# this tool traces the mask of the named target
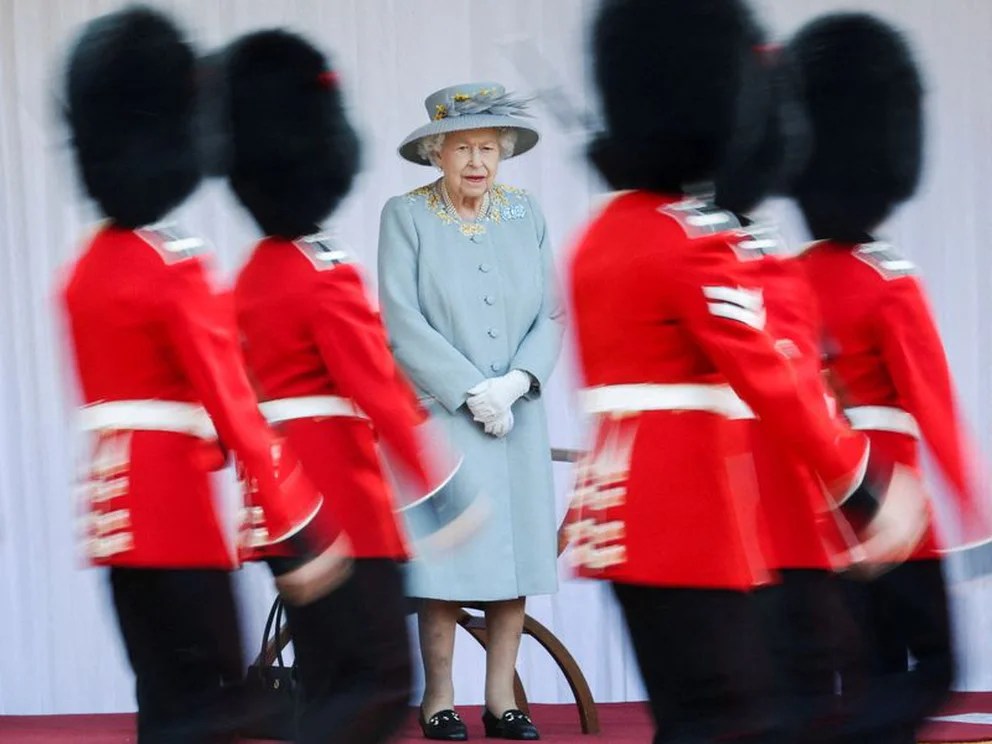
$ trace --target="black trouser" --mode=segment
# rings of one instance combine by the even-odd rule
[[[407,611],[401,570],[394,560],[363,558],[354,561],[352,575],[340,588],[314,603],[301,607],[286,605],[285,610],[293,641],[302,694],[298,739],[303,744],[334,742],[338,744],[374,744],[388,740],[401,726],[407,714],[411,689],[411,661],[406,619]],[[275,574],[289,566],[270,560]]]
[[[707,744],[711,742],[746,742],[756,744],[781,741],[771,699],[771,677],[755,599],[750,593],[720,590],[662,588],[613,583],[613,588],[622,608],[656,724],[655,744]]]
[[[926,718],[934,713],[947,698],[954,673],[954,663],[945,583],[940,560],[908,561],[871,582],[862,583],[851,580],[845,583],[852,609],[866,637],[869,683],[863,694],[857,696],[855,713],[848,727],[850,744],[869,742],[881,744],[910,744],[916,741],[915,734]]]
[[[824,744],[840,741],[840,725],[845,713],[839,693],[839,681],[842,677],[851,686],[864,678],[860,660],[862,647],[860,635],[846,602],[840,578],[831,571],[811,569],[781,569],[779,584],[760,590],[757,595],[762,607],[775,681],[775,699],[789,741],[799,744]]]
[[[109,576],[118,622],[135,677],[138,708],[138,738],[141,744],[201,744],[232,740],[228,732],[234,728],[243,677],[243,664],[237,615],[229,573],[221,570],[196,570],[111,568]]]

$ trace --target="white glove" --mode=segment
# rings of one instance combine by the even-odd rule
[[[527,373],[515,369],[502,376],[485,380],[468,391],[470,396],[466,402],[475,420],[484,423],[490,423],[502,418],[510,409],[513,403],[530,390],[531,386],[531,378]]]
[[[484,428],[486,433],[497,438],[503,438],[507,436],[514,424],[514,419],[512,410],[507,410],[504,416],[494,421],[485,423]]]

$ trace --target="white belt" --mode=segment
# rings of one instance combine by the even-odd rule
[[[141,400],[108,401],[84,406],[79,411],[79,425],[83,431],[133,430],[162,431],[185,434],[205,439],[216,439],[216,430],[206,410],[199,404],[149,399]]]
[[[883,431],[904,434],[919,439],[921,435],[918,424],[914,417],[908,412],[899,408],[886,406],[858,406],[844,409],[844,413],[852,428],[856,430]]]
[[[580,392],[581,405],[588,414],[625,413],[666,410],[705,411],[724,416],[730,419],[747,419],[754,418],[753,412],[736,394],[730,386],[711,384],[643,384],[612,385],[587,388]]]
[[[326,417],[341,417],[368,418],[351,399],[339,396],[321,395],[294,397],[270,400],[260,404],[260,409],[268,421],[273,424],[296,419]]]

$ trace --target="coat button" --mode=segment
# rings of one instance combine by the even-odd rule
[[[484,300],[485,304],[491,306],[495,304],[495,300],[494,296],[490,295],[485,295]]]
[[[489,328],[487,332],[487,333],[489,337],[494,339],[498,337],[499,333],[497,329],[493,328]]]
[[[479,264],[478,268],[480,272],[487,273],[491,270],[491,268],[490,264],[484,262],[484,263]]]
[[[481,242],[482,240],[481,236],[477,234],[473,234],[470,239],[471,241],[472,242],[477,244]]]
[[[495,362],[490,364],[490,370],[494,372],[499,372],[502,366]]]

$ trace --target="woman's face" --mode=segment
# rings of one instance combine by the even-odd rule
[[[439,154],[440,164],[449,194],[454,199],[459,197],[473,199],[482,197],[491,187],[496,175],[500,158],[499,134],[496,129],[480,129],[446,134]]]

